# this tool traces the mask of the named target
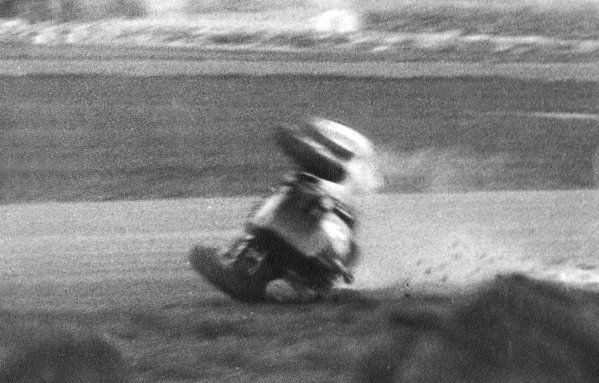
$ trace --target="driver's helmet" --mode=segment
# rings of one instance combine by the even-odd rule
[[[381,186],[382,182],[377,169],[374,146],[369,139],[355,130],[336,122],[321,118],[312,118],[301,126],[281,127],[277,133],[276,138],[278,144],[300,167],[304,171],[312,174],[324,180],[345,185],[358,191],[372,191]]]

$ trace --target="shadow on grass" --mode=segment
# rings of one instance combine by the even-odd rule
[[[82,382],[93,383],[120,383],[128,380],[128,368],[119,350],[99,336],[89,331],[73,330],[64,329],[59,326],[39,324],[35,326],[18,326],[11,329],[3,328],[2,344],[6,357],[0,361],[0,381],[15,383],[78,383]]]

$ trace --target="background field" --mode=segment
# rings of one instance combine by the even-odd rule
[[[188,197],[266,193],[291,166],[269,139],[276,124],[301,121],[306,116],[316,115],[339,120],[365,132],[381,150],[380,163],[387,181],[386,192],[560,189],[590,188],[595,185],[596,170],[593,163],[599,141],[599,83],[582,81],[550,81],[486,77],[384,79],[288,75],[266,76],[137,76],[99,75],[42,75],[0,78],[0,171],[1,177],[0,201],[4,203],[57,200],[91,200]]]

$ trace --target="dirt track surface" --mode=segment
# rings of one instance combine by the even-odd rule
[[[145,302],[149,304],[165,303],[188,295],[213,296],[214,290],[200,283],[187,264],[186,254],[193,244],[217,245],[225,243],[242,227],[243,217],[256,200],[251,198],[216,198],[191,200],[27,205],[9,205],[0,207],[0,232],[3,267],[0,272],[4,306],[30,310],[47,308],[96,309],[101,307],[122,306]],[[399,285],[407,291],[457,291],[500,272],[518,270],[583,284],[591,288],[599,288],[598,264],[595,255],[599,247],[597,236],[597,208],[599,201],[595,191],[572,192],[485,193],[413,195],[380,195],[363,202],[364,218],[362,240],[365,260],[357,275],[356,288],[371,289]],[[161,285],[172,286],[165,290]]]

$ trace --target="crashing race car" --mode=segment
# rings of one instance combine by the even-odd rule
[[[275,192],[264,199],[248,218],[243,233],[222,249],[200,246],[194,247],[189,256],[190,262],[195,271],[217,288],[237,300],[253,302],[266,301],[285,303],[290,302],[307,302],[327,297],[337,284],[350,284],[354,281],[353,271],[360,258],[356,237],[357,226],[355,197],[366,192],[372,192],[380,186],[374,164],[374,149],[372,143],[364,136],[351,128],[326,119],[314,118],[301,126],[281,127],[275,133],[276,144],[296,163],[297,169],[287,176]]]

